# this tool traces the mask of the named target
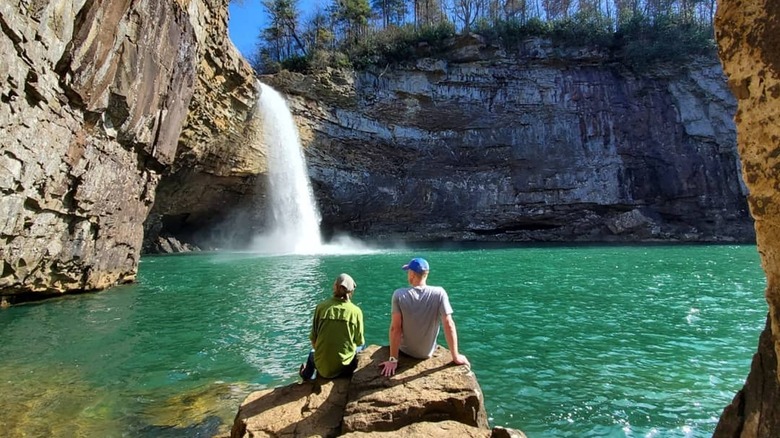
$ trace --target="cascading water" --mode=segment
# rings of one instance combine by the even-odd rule
[[[310,254],[320,252],[322,245],[319,225],[320,219],[309,180],[297,128],[284,98],[274,89],[260,82],[260,94],[258,106],[262,115],[262,127],[263,137],[268,151],[269,203],[268,232],[256,238],[254,244],[254,249],[261,252],[279,254]]]

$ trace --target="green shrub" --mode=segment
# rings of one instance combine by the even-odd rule
[[[485,20],[478,21],[474,26],[473,31],[483,36],[489,44],[500,44],[506,48],[511,49],[517,48],[524,39],[531,37],[551,37],[552,25],[535,17],[523,23],[518,20],[513,19],[509,20],[501,20],[491,23]]]
[[[659,16],[652,20],[645,16],[635,15],[621,24],[614,37],[620,57],[630,66],[636,68],[642,68],[654,62],[680,62],[696,55],[714,54],[716,49],[714,38],[714,31],[712,25],[703,25],[684,21],[675,16]]]
[[[419,56],[428,56],[439,52],[444,48],[446,39],[455,35],[455,28],[453,24],[448,22],[442,22],[434,25],[424,26],[416,29],[411,25],[393,26],[386,29],[370,33],[353,44],[347,45],[344,48],[354,66],[359,68],[374,64],[398,63],[414,59]]]
[[[612,46],[613,40],[613,32],[611,26],[611,22],[605,17],[599,14],[578,14],[573,17],[555,21],[551,23],[551,28],[549,34],[554,43],[561,45],[571,46],[582,45],[591,45],[608,48]]]
[[[302,73],[306,73],[310,71],[309,57],[300,55],[296,55],[286,59],[281,62],[281,66],[282,68],[290,71]]]

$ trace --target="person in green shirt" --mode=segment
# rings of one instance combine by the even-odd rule
[[[363,317],[362,310],[351,301],[356,285],[355,281],[347,274],[343,273],[338,276],[333,285],[333,297],[323,301],[317,305],[314,314],[310,338],[313,348],[310,352],[306,364],[300,366],[299,375],[305,381],[315,378],[315,372],[320,376],[326,378],[333,378],[352,375],[357,365],[357,352],[363,348],[365,343]]]

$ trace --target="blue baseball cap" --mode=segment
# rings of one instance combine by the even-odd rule
[[[430,270],[428,262],[422,258],[413,258],[410,262],[403,266],[402,267],[403,270],[411,270],[419,274]]]

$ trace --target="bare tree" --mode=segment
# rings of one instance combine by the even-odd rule
[[[462,23],[462,28],[464,34],[469,32],[474,24],[480,13],[481,2],[478,0],[453,0],[451,8],[452,13],[455,18],[456,22]]]

